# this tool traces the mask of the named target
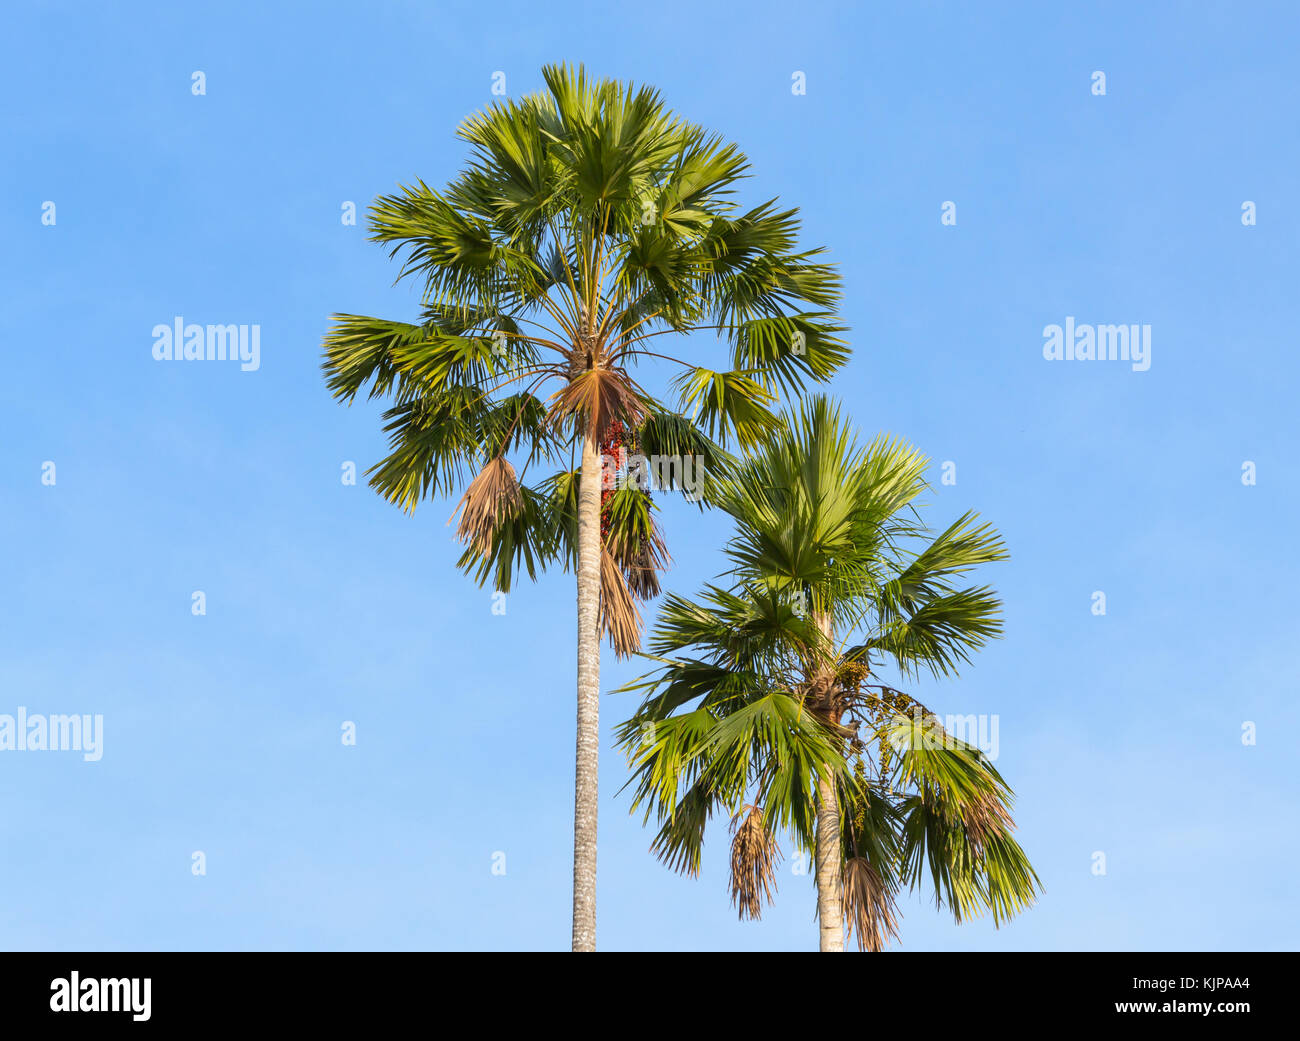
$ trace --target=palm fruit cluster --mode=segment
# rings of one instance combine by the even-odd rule
[[[626,450],[627,457],[636,454],[638,447],[635,431],[629,431],[621,421],[614,419],[609,424],[604,438],[599,445],[602,457],[619,460],[621,450]],[[609,526],[609,503],[616,489],[613,485],[606,487],[602,484],[601,497],[601,533],[602,543],[607,538]],[[647,490],[641,488],[641,494],[650,497]]]

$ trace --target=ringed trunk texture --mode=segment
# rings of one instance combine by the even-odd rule
[[[840,819],[834,780],[822,777],[818,782],[818,801],[816,839],[817,854],[816,875],[820,945],[821,952],[842,952],[844,948],[843,937],[842,884]]]
[[[574,839],[572,951],[589,952],[596,950],[596,900],[599,726],[599,641],[601,464],[593,433],[589,431],[584,438],[579,495],[577,579],[577,714]]]
[[[818,894],[819,948],[820,952],[842,952],[844,948],[840,817],[834,778],[823,778],[818,779],[818,803],[816,829],[816,882]],[[828,639],[832,637],[832,621],[829,614],[818,614],[815,619],[821,631]]]

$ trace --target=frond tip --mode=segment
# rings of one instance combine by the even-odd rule
[[[521,505],[521,493],[513,466],[502,456],[497,456],[487,463],[466,489],[453,516],[460,515],[455,536],[480,554],[485,556],[490,549],[493,536],[504,519],[516,513]]]
[[[760,808],[753,806],[741,821],[743,810],[734,817],[732,823],[733,838],[731,852],[730,894],[742,920],[748,918],[756,920],[761,918],[762,902],[772,904],[776,883],[775,872],[782,856],[775,837],[768,831]]]
[[[626,579],[608,548],[601,547],[601,582],[600,605],[602,631],[608,636],[617,656],[626,658],[639,651],[641,643],[642,621]]]
[[[865,857],[852,857],[845,861],[843,867],[843,901],[844,915],[852,935],[856,936],[860,951],[881,952],[888,941],[898,939],[895,902],[896,891],[890,887]]]

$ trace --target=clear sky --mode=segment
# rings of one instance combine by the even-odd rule
[[[1017,791],[1018,835],[1047,887],[1039,906],[1008,926],[952,922],[916,897],[905,903],[901,949],[1295,948],[1298,564],[1293,539],[1300,487],[1295,355],[1300,91],[1295,55],[1300,20],[1290,4],[859,4],[785,3],[494,3],[5,5],[0,117],[0,343],[0,712],[103,714],[103,755],[0,750],[0,948],[556,948],[568,947],[574,722],[574,577],[557,572],[510,595],[505,616],[459,571],[445,500],[406,515],[339,476],[346,460],[363,470],[385,454],[376,405],[338,406],[319,377],[320,339],[335,310],[413,318],[417,294],[341,211],[416,177],[440,187],[464,162],[456,124],[488,102],[497,71],[514,97],[539,89],[544,62],[583,61],[593,73],[657,85],[672,108],[739,143],[754,163],[747,201],[778,197],[803,209],[806,242],[828,246],[845,279],[854,358],[832,387],[865,432],[906,436],[933,459],[932,522],[975,508],[1005,533],[1013,559],[986,572],[1006,599],[1007,633],[959,680],[915,688],[939,712],[997,714],[1000,770]],[[727,834],[716,827],[698,881],[658,865],[620,787],[627,771],[609,736],[632,702],[602,699],[599,943],[605,949],[816,949],[814,887],[785,860],[777,903],[760,923],[738,923],[726,895]],[[152,328],[185,321],[260,325],[260,368],[154,361]],[[1151,326],[1151,366],[1044,360],[1044,327],[1066,321]],[[726,523],[666,502],[671,589],[688,594],[721,569]],[[640,671],[605,654],[605,690]]]

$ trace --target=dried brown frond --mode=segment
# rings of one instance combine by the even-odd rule
[[[644,406],[632,381],[624,370],[616,368],[596,368],[581,370],[559,391],[552,395],[547,416],[553,425],[562,426],[572,421],[580,430],[590,425],[598,442],[604,439],[612,422],[617,420],[630,430],[638,427],[644,416]]]
[[[586,342],[579,346],[573,347],[570,351],[565,368],[565,375],[568,380],[574,379],[595,365],[594,348]]]
[[[845,860],[843,871],[843,909],[851,934],[856,937],[860,950],[879,952],[890,939],[898,940],[895,902],[896,892],[889,887],[868,860],[862,856]]]
[[[772,904],[776,883],[776,868],[782,856],[776,840],[767,829],[761,811],[753,805],[746,815],[743,808],[732,820],[732,832],[730,894],[742,920],[746,918],[755,919],[761,918],[762,902]]]
[[[617,656],[628,657],[640,649],[642,622],[631,591],[616,561],[607,548],[602,547],[601,566],[601,624],[603,633],[608,636]]]
[[[972,801],[962,808],[961,815],[966,832],[977,853],[982,854],[986,843],[990,838],[1006,834],[1014,829],[1014,823],[1006,806],[996,794],[991,792],[981,792]]]
[[[503,519],[519,509],[521,502],[519,485],[512,465],[502,455],[489,460],[466,489],[451,519],[460,514],[455,536],[461,541],[467,543],[480,555],[488,552],[493,537]]]

